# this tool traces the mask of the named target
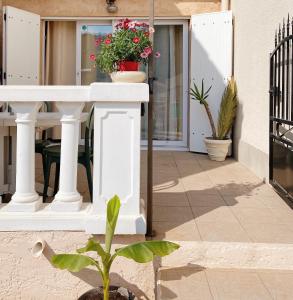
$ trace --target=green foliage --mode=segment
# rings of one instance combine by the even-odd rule
[[[223,94],[221,102],[219,115],[218,119],[217,130],[216,130],[211,112],[208,105],[207,98],[209,97],[209,93],[212,87],[211,85],[205,92],[204,83],[204,79],[202,79],[201,89],[193,81],[193,88],[190,88],[190,94],[192,99],[197,101],[204,106],[211,126],[213,138],[221,140],[226,139],[233,125],[236,116],[237,110],[238,101],[237,92],[237,88],[235,80],[232,78],[229,82]]]
[[[90,265],[95,266],[97,265],[96,261],[90,257],[79,254],[61,254],[59,255],[54,255],[52,258],[52,264],[57,268],[70,270],[68,271],[73,272],[78,272],[84,268],[90,266]]]
[[[232,78],[229,82],[223,94],[218,119],[218,126],[217,130],[219,139],[226,139],[231,129],[235,119],[237,111],[238,101],[237,92],[237,88],[235,80]]]
[[[52,264],[57,268],[66,269],[72,272],[77,272],[89,266],[93,266],[97,268],[97,272],[101,277],[103,281],[104,293],[104,300],[109,300],[110,273],[110,269],[113,262],[118,255],[135,261],[141,263],[145,263],[153,260],[155,256],[165,256],[171,253],[180,247],[178,244],[166,241],[148,241],[136,243],[115,250],[115,254],[111,254],[111,248],[121,204],[118,196],[114,196],[111,200],[108,201],[107,208],[107,221],[106,226],[105,249],[94,238],[90,238],[84,247],[76,250],[78,254],[60,254],[52,256]],[[88,256],[82,254],[87,252],[95,252],[100,259],[100,262]]]
[[[142,62],[143,64],[147,64],[148,58],[152,50],[152,46],[149,38],[148,25],[144,23],[135,22],[128,19],[120,20],[120,21],[116,26],[116,31],[111,35],[106,36],[100,43],[100,52],[97,56],[96,63],[103,72],[108,73],[118,70],[119,66],[119,62],[123,61],[127,61]]]
[[[111,249],[112,240],[114,235],[117,222],[120,209],[120,201],[119,197],[115,195],[108,203],[107,208],[107,216],[106,231],[105,242],[106,252],[110,253]]]
[[[209,97],[209,93],[212,87],[211,85],[205,92],[204,83],[204,79],[202,79],[201,88],[200,90],[198,86],[197,86],[195,82],[193,82],[193,88],[190,88],[190,94],[192,99],[195,100],[199,101],[200,104],[204,105],[208,105],[207,101],[205,100]]]
[[[118,256],[122,256],[133,260],[139,263],[146,263],[152,261],[154,258],[154,256],[158,256],[162,257],[167,255],[179,248],[179,245],[171,242],[165,241],[146,241],[144,242],[143,242],[132,244],[122,248],[116,250],[116,255]]]

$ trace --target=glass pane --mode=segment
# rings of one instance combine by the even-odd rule
[[[154,133],[154,140],[163,141],[183,141],[183,93],[182,89],[183,83],[183,25],[155,25],[154,46],[155,51],[159,51],[161,55],[155,62],[154,101],[154,111],[153,115]],[[142,139],[147,139],[147,114],[143,117],[142,128]]]
[[[82,25],[81,30],[81,85],[87,85],[93,82],[110,82],[111,80],[109,75],[101,72],[98,68],[93,68],[93,62],[88,58],[92,53],[97,54],[100,46],[96,46],[95,41],[99,38],[104,38],[108,34],[112,33],[112,25]]]

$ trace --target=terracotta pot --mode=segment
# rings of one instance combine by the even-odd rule
[[[118,63],[118,70],[121,71],[138,71],[139,67],[139,63],[138,62],[130,61],[122,61]]]
[[[110,74],[110,76],[113,82],[122,82],[135,83],[139,83],[144,82],[146,78],[146,74],[145,72],[137,71],[117,71],[119,72],[114,72]]]
[[[109,293],[109,300],[137,300],[137,298],[129,291],[126,288],[114,286],[110,286]],[[103,289],[102,287],[98,287],[90,290],[85,293],[78,298],[78,300],[103,300]]]
[[[228,153],[229,147],[230,146],[232,142],[231,139],[219,140],[214,139],[210,138],[205,138],[205,142],[208,154],[211,160],[218,161],[224,161]]]

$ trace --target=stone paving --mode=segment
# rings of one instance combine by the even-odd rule
[[[200,241],[241,242],[274,243],[293,243],[293,212],[290,208],[269,185],[265,184],[255,175],[244,166],[231,158],[222,163],[210,161],[206,155],[195,154],[186,152],[177,152],[155,151],[154,156],[154,207],[153,226],[157,234],[157,238],[181,241]],[[145,198],[146,184],[145,176],[146,162],[146,157],[144,152],[142,158],[142,171],[141,182],[142,198]]]
[[[161,300],[169,300],[173,299],[188,300],[271,300],[289,300],[293,299],[292,285],[293,277],[293,272],[286,271],[250,270],[213,269],[212,269],[194,268],[180,268],[164,269],[159,271],[158,278],[157,298]]]

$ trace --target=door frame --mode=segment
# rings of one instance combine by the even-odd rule
[[[182,49],[183,55],[183,84],[182,89],[183,109],[182,118],[183,122],[182,126],[183,134],[183,139],[180,141],[158,141],[154,140],[154,146],[161,148],[182,148],[186,149],[188,146],[188,129],[189,119],[188,114],[189,96],[188,92],[189,84],[188,85],[189,79],[189,20],[185,19],[155,19],[155,25],[182,25],[183,27]],[[84,20],[76,20],[76,84],[79,85],[81,84],[81,27],[84,25],[113,25],[114,27],[114,22],[117,21],[117,17],[112,19],[108,19]],[[147,141],[142,139],[141,144],[143,146],[147,146]],[[132,18],[138,20],[144,18]]]

